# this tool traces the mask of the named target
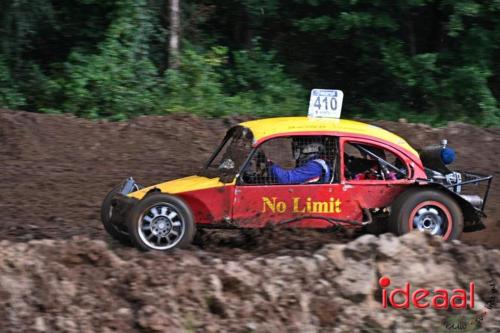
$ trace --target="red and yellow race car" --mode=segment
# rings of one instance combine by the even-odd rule
[[[381,227],[400,235],[416,229],[450,240],[458,238],[463,231],[473,231],[485,228],[481,221],[492,177],[460,171],[452,171],[446,166],[456,158],[454,152],[445,142],[417,151],[402,138],[382,128],[351,120],[305,117],[281,117],[244,122],[231,128],[199,174],[146,187],[138,186],[131,177],[112,190],[104,200],[101,211],[102,224],[111,236],[123,242],[131,242],[143,250],[169,250],[187,245],[192,241],[197,228],[262,228],[269,225],[283,225],[300,228],[360,228],[366,226]]]

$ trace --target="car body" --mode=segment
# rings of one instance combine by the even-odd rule
[[[140,188],[130,179],[113,192],[107,205],[103,205],[104,215],[108,214],[107,230],[114,227],[124,235],[129,234],[130,211],[151,194],[162,194],[175,197],[183,203],[196,228],[261,228],[271,225],[284,225],[301,228],[361,227],[375,224],[396,214],[390,210],[404,193],[411,197],[396,205],[398,210],[407,210],[405,219],[411,218],[415,222],[403,223],[393,221],[391,230],[397,233],[404,233],[414,228],[440,235],[446,239],[456,238],[463,230],[470,231],[485,228],[480,219],[484,216],[484,206],[492,177],[449,170],[438,155],[448,149],[445,144],[431,147],[420,153],[399,136],[379,127],[356,121],[340,119],[301,117],[282,117],[247,121],[232,127],[199,174]],[[262,163],[262,156],[275,157],[288,168],[293,168],[292,146],[305,139],[319,140],[330,156],[323,157],[331,169],[332,177],[326,183],[278,184]],[[483,183],[487,184],[482,195],[462,193],[464,186],[471,183],[476,184]],[[410,194],[424,189],[428,192],[422,199],[415,199],[416,194]],[[370,165],[370,169],[360,173],[354,170],[364,164]],[[164,212],[163,222],[155,224],[155,228],[171,222]],[[154,219],[156,210],[145,212],[147,220]],[[177,246],[152,247],[145,245],[144,249],[169,249]],[[414,206],[404,208],[411,200],[416,201]],[[154,232],[150,231],[149,235],[155,243]],[[133,228],[140,230],[136,220]],[[423,160],[436,168],[431,169]],[[425,205],[418,208],[419,200]]]

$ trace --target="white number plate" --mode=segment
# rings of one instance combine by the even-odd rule
[[[329,118],[340,118],[343,99],[343,92],[339,90],[313,89],[311,92],[308,113],[308,117]]]

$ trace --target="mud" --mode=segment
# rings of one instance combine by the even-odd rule
[[[380,236],[364,235],[346,244],[326,244],[318,250],[302,253],[292,251],[276,256],[251,256],[240,253],[219,255],[201,250],[177,250],[174,255],[162,253],[139,253],[134,249],[80,237],[67,240],[34,240],[27,242],[0,241],[0,332],[14,332],[242,332],[353,332],[459,332],[447,330],[446,325],[464,325],[463,332],[497,332],[500,328],[500,310],[497,303],[492,300],[500,283],[499,251],[465,245],[458,242],[448,243],[416,232],[399,238],[388,234]],[[450,291],[456,288],[466,289],[471,280],[475,283],[474,310],[414,309],[383,308],[378,280],[382,275],[391,278],[391,287],[401,287],[409,280],[413,288],[443,288]]]

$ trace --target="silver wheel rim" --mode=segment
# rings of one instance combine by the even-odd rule
[[[161,202],[162,203],[157,203],[144,210],[139,219],[137,230],[140,238],[148,247],[159,250],[166,250],[175,247],[183,237],[185,232],[185,224],[177,208],[169,203]]]
[[[432,206],[425,206],[418,210],[413,220],[413,226],[420,231],[429,233],[433,235],[443,236],[446,230],[445,226],[447,222],[445,216],[441,212],[439,208]]]

